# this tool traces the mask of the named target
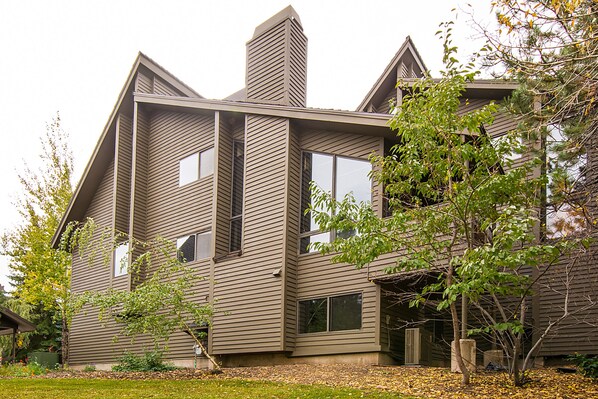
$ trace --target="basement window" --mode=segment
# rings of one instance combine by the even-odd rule
[[[300,334],[322,332],[352,330],[356,330],[361,329],[362,319],[362,293],[325,297],[299,301],[298,306],[298,329]]]

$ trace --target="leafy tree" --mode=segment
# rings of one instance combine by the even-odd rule
[[[72,224],[67,228],[62,240],[67,248],[79,251],[80,256],[95,256],[100,253],[106,261],[111,259],[104,254],[111,254],[114,249],[123,242],[128,242],[128,260],[122,260],[130,263],[127,267],[128,273],[132,274],[134,289],[124,290],[110,288],[106,290],[81,293],[76,296],[79,307],[87,304],[98,309],[101,323],[114,322],[120,326],[120,333],[133,341],[139,335],[147,334],[153,339],[154,352],[161,353],[167,349],[168,340],[173,333],[182,331],[188,334],[212,364],[216,370],[220,369],[219,363],[209,354],[203,340],[206,336],[205,330],[210,327],[214,309],[211,302],[201,303],[191,297],[192,291],[198,282],[204,279],[191,268],[187,267],[186,262],[178,255],[176,247],[172,242],[159,237],[148,242],[140,241],[121,233],[114,235],[108,246],[105,245],[105,232],[99,236],[93,234],[99,227],[90,219],[81,225]]]
[[[553,238],[591,230],[597,227],[596,166],[597,158],[595,149],[598,144],[598,29],[598,3],[594,0],[494,0],[492,3],[500,29],[480,29],[488,39],[490,50],[485,53],[485,66],[491,68],[497,76],[518,80],[521,84],[512,101],[512,108],[521,117],[527,131],[541,137],[546,137],[549,143],[547,168],[551,177],[548,202],[549,219],[554,221],[548,226],[548,235]]]
[[[536,157],[515,168],[509,156],[514,151],[522,151],[517,132],[509,132],[498,142],[493,142],[485,132],[498,108],[492,103],[474,111],[459,113],[459,107],[467,84],[473,81],[477,73],[472,64],[460,65],[454,56],[456,49],[451,43],[449,22],[444,37],[444,61],[446,70],[438,82],[427,77],[403,88],[408,91],[389,124],[397,133],[396,143],[387,156],[375,155],[371,157],[374,181],[383,187],[391,213],[390,217],[380,218],[368,203],[358,204],[349,196],[339,202],[312,184],[312,212],[321,230],[354,231],[355,235],[329,243],[317,243],[313,246],[323,253],[337,252],[331,259],[335,262],[346,262],[361,268],[386,253],[397,254],[395,264],[386,268],[387,274],[418,270],[438,277],[423,287],[409,305],[416,306],[429,302],[436,304],[438,310],[448,310],[451,316],[454,340],[468,336],[468,307],[475,306],[484,316],[483,330],[499,338],[508,350],[515,383],[522,384],[523,378],[519,362],[524,334],[526,300],[534,284],[529,269],[553,263],[564,249],[557,245],[539,243],[533,233],[539,222],[541,192],[544,182],[542,177],[534,178],[532,172],[541,166],[541,160]],[[458,343],[454,346],[464,385],[470,382]]]
[[[65,211],[72,194],[71,182],[73,167],[72,154],[68,146],[68,135],[60,128],[60,118],[58,114],[55,119],[47,126],[46,133],[42,140],[41,166],[36,171],[26,167],[19,177],[23,192],[15,205],[22,219],[22,224],[2,236],[2,254],[9,258],[10,278],[14,287],[14,297],[34,307],[34,312],[38,312],[40,317],[32,317],[32,322],[45,325],[47,339],[55,335],[61,330],[63,362],[68,364],[68,349],[69,317],[68,305],[70,297],[70,258],[68,253],[51,247],[52,238]],[[39,342],[39,344],[47,348],[58,343]]]

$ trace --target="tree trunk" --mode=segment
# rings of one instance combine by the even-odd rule
[[[465,364],[463,360],[461,349],[459,334],[460,332],[458,315],[455,303],[454,302],[450,304],[450,308],[453,326],[453,333],[455,345],[454,344],[455,356],[456,360],[462,374],[462,385],[470,385],[470,373]]]
[[[518,387],[523,386],[524,382],[522,378],[522,374],[520,372],[519,359],[521,344],[521,334],[514,334],[514,339],[515,343],[513,353],[512,372],[514,385]]]
[[[65,315],[63,311],[62,324],[62,346],[61,350],[62,354],[62,362],[63,368],[68,368],[69,358],[69,343],[70,333],[66,315]]]

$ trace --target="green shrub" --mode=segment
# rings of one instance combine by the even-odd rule
[[[0,367],[0,376],[11,377],[27,377],[37,375],[46,374],[49,370],[43,366],[35,362],[29,362],[28,364],[20,363],[10,364],[6,364]]]
[[[582,374],[588,377],[593,378],[598,378],[598,356],[591,356],[579,354],[574,354],[576,355],[569,356],[569,359],[573,361],[576,365]]]
[[[159,351],[152,351],[150,352],[146,352],[141,356],[135,354],[130,352],[125,352],[118,360],[118,364],[112,367],[112,371],[164,371],[175,370],[174,366],[164,363],[163,358],[163,353]]]
[[[91,372],[96,371],[96,366],[94,365],[86,365],[83,369],[84,372]]]

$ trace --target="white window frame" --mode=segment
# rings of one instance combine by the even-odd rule
[[[361,158],[315,151],[303,150],[301,153],[301,173],[300,177],[301,181],[301,193],[305,190],[309,190],[309,187],[305,187],[303,183],[303,170],[304,154],[306,153],[330,156],[332,157],[332,184],[331,191],[332,197],[336,199],[337,179],[337,161],[339,158],[344,159],[355,160],[369,163],[369,161]],[[328,241],[313,241],[316,242],[333,242],[336,238],[336,230],[328,231],[321,231],[319,228],[317,229],[304,232],[299,231],[299,240],[298,251],[300,255],[304,255],[318,252],[311,247],[307,252],[301,252],[301,241],[303,238],[321,235],[328,235]],[[370,204],[373,204],[373,182],[370,177]],[[302,204],[300,202],[300,216],[299,225],[301,230],[303,214],[302,215],[303,209],[301,209]],[[303,194],[299,195],[301,199]]]
[[[193,259],[189,260],[185,260],[184,264],[185,263],[190,263],[207,259],[211,258],[212,254],[212,232],[209,228],[208,230],[203,230],[197,233],[193,233],[177,237],[176,242],[176,254],[177,258],[179,249],[182,245],[189,237],[194,236],[195,238],[194,248]],[[203,237],[209,236],[209,244],[208,253],[200,256],[199,245],[199,240],[200,236]]]
[[[201,151],[193,153],[179,160],[179,187],[186,186],[194,182],[213,175],[214,171],[214,165],[215,161],[214,156],[214,147],[212,147]]]
[[[123,276],[128,274],[129,258],[129,245],[126,241],[121,243],[114,249],[113,258],[113,273],[114,277],[118,277]]]

